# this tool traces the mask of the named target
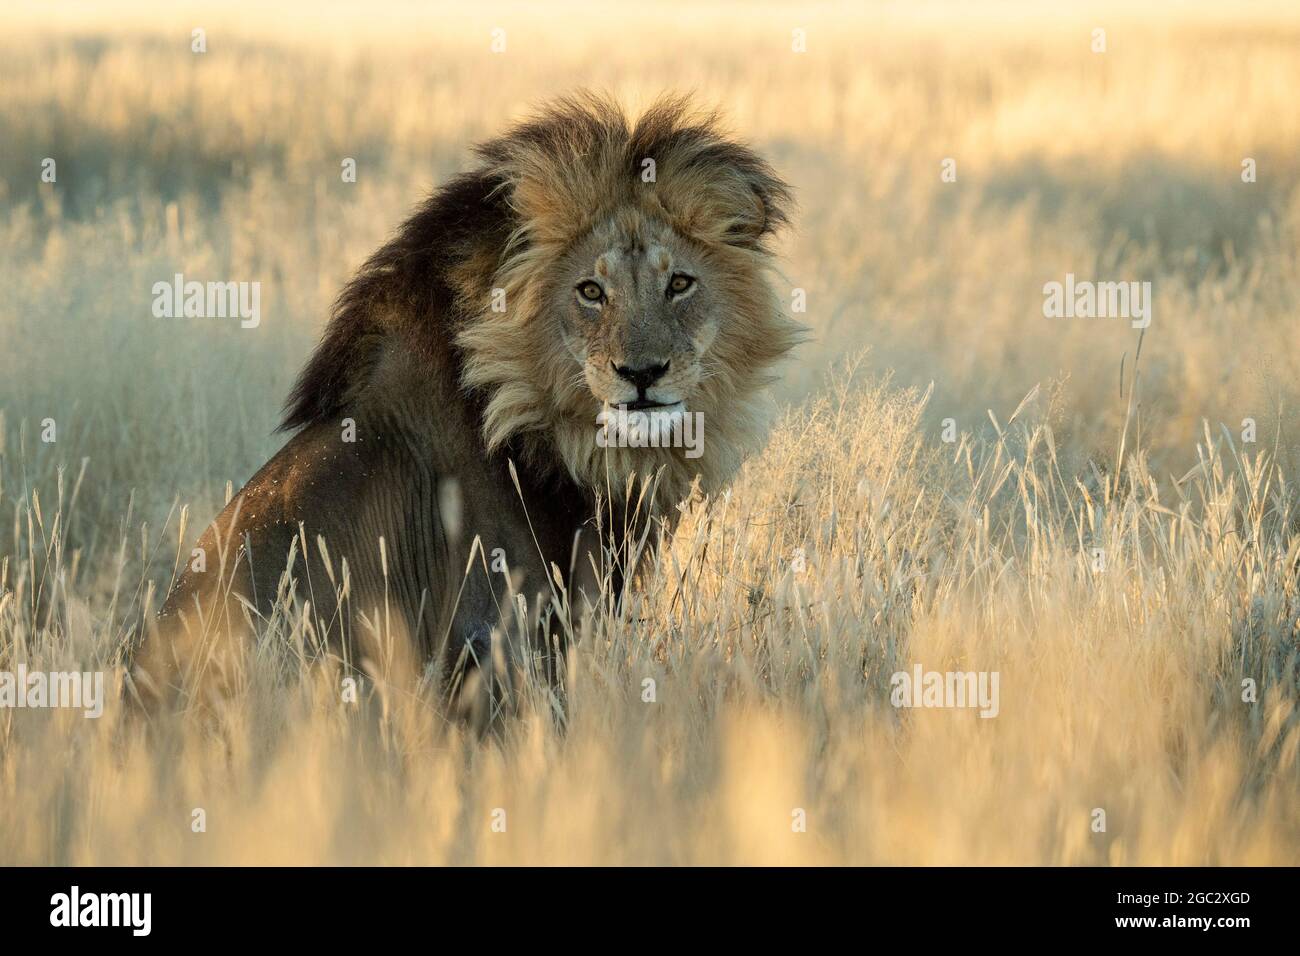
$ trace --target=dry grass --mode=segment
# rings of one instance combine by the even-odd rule
[[[338,702],[336,671],[296,667],[290,640],[267,650],[216,731],[175,720],[149,744],[131,724],[58,712],[0,710],[0,863],[1291,863],[1300,849],[1296,449],[1300,219],[1300,14],[1281,5],[1233,15],[1214,5],[1044,13],[1025,3],[977,16],[958,5],[788,6],[704,2],[603,12],[481,5],[462,13],[394,3],[388,17],[228,4],[220,15],[172,4],[103,13],[93,4],[13,9],[0,42],[0,287],[0,504],[14,522],[0,546],[0,666],[108,670],[172,575],[177,548],[217,507],[275,448],[275,412],[338,286],[423,191],[466,163],[466,146],[549,94],[591,84],[641,103],[664,88],[695,88],[770,156],[797,189],[801,215],[784,251],[789,285],[806,289],[814,333],[781,386],[790,412],[726,498],[695,509],[621,613],[595,621],[573,657],[567,734],[534,710],[483,744],[441,725],[426,702],[389,690],[352,709]],[[1040,287],[1064,276],[1153,281],[1156,307],[1132,390],[1136,334],[1124,320],[1045,320]],[[263,283],[262,326],[152,319],[150,287],[174,274]],[[998,670],[1001,714],[891,708],[888,676],[917,662],[932,670]],[[208,29],[209,53],[189,53],[191,27]],[[1089,30],[1106,26],[1110,51],[1091,54]],[[789,52],[792,28],[809,29],[809,53]],[[342,157],[358,159],[358,183],[339,182]],[[58,159],[58,183],[39,183],[44,156]],[[494,26],[507,29],[507,53],[487,52]],[[958,160],[958,182],[939,182],[942,158]],[[1245,156],[1258,160],[1259,182],[1240,181]],[[951,416],[963,434],[944,444],[939,422]],[[792,809],[807,810],[808,833],[791,832]],[[42,419],[57,420],[57,442],[39,441]],[[1241,702],[1245,677],[1259,682],[1258,703]],[[207,811],[207,833],[190,832],[194,807]],[[1245,417],[1256,419],[1259,442],[1241,443]],[[506,809],[508,832],[491,832],[493,809]],[[1106,833],[1091,830],[1093,808],[1106,809]],[[644,679],[656,680],[657,702],[641,702]]]

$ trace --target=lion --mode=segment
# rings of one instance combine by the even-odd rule
[[[772,237],[790,221],[792,191],[754,150],[722,133],[716,114],[699,112],[683,97],[663,98],[632,123],[612,100],[585,92],[559,100],[476,150],[478,164],[433,193],[346,285],[288,400],[281,428],[293,437],[230,501],[199,540],[194,561],[177,582],[131,663],[132,684],[153,700],[193,693],[205,679],[228,680],[248,626],[291,598],[308,610],[322,644],[353,663],[383,655],[373,636],[378,621],[399,635],[415,667],[434,666],[445,684],[488,661],[555,674],[565,628],[537,628],[538,616],[594,606],[624,584],[629,540],[655,521],[671,530],[682,500],[718,493],[766,436],[775,366],[800,340],[804,328],[784,313],[773,287]],[[687,417],[701,424],[694,450],[677,441],[636,441],[652,431],[679,438]],[[534,619],[524,628],[510,623],[526,607]]]

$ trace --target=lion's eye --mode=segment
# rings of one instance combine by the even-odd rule
[[[588,280],[577,285],[577,291],[579,295],[585,302],[597,304],[603,301],[604,297],[604,292],[601,286],[597,282]]]
[[[672,276],[668,285],[668,291],[670,295],[679,295],[689,290],[695,284],[695,279],[689,275],[678,273]]]

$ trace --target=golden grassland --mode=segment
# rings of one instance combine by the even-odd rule
[[[337,668],[299,664],[292,620],[272,631],[248,674],[248,689],[212,722],[168,718],[147,738],[112,699],[102,720],[63,711],[0,710],[0,863],[516,863],[1289,864],[1300,849],[1297,599],[1300,360],[1300,13],[1293,6],[1131,5],[745,4],[707,1],[614,8],[579,5],[305,5],[7,5],[0,46],[0,507],[11,530],[0,537],[0,669],[105,670],[116,695],[122,645],[137,635],[197,530],[276,447],[276,412],[341,283],[427,190],[468,163],[467,147],[548,96],[589,85],[641,104],[665,89],[693,89],[770,157],[798,194],[797,226],[781,244],[783,282],[806,291],[812,339],[788,366],[777,393],[786,410],[764,453],[749,462],[726,497],[695,505],[621,609],[588,622],[571,657],[564,734],[537,688],[525,688],[523,714],[486,742],[444,725],[427,699],[383,686],[356,707],[339,702]],[[1124,319],[1044,319],[1042,285],[1065,276],[1153,282],[1154,310],[1134,373],[1139,334]],[[150,288],[171,275],[262,283],[262,324],[152,318]],[[889,675],[919,663],[929,670],[998,670],[1001,713],[892,708]],[[190,29],[202,26],[209,52],[190,53]],[[57,159],[57,183],[40,182],[42,158]],[[340,182],[342,158],[357,159],[357,183]],[[807,53],[790,51],[793,29],[807,29]],[[940,181],[942,159],[956,159],[957,182]],[[1089,49],[1096,26],[1107,29],[1107,52]],[[504,54],[488,49],[495,27],[507,31]],[[1257,161],[1257,182],[1241,181],[1244,158]]]

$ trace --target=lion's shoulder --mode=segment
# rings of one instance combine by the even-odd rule
[[[384,344],[396,341],[405,349],[426,360],[449,355],[457,325],[473,313],[468,302],[475,287],[487,285],[510,235],[509,214],[499,188],[499,179],[483,169],[457,177],[424,202],[362,266],[340,293],[320,342],[299,375],[286,403],[280,430],[293,431],[316,423],[336,421],[371,381],[384,356]],[[431,361],[430,372],[443,375],[449,385],[455,383],[454,363]]]

